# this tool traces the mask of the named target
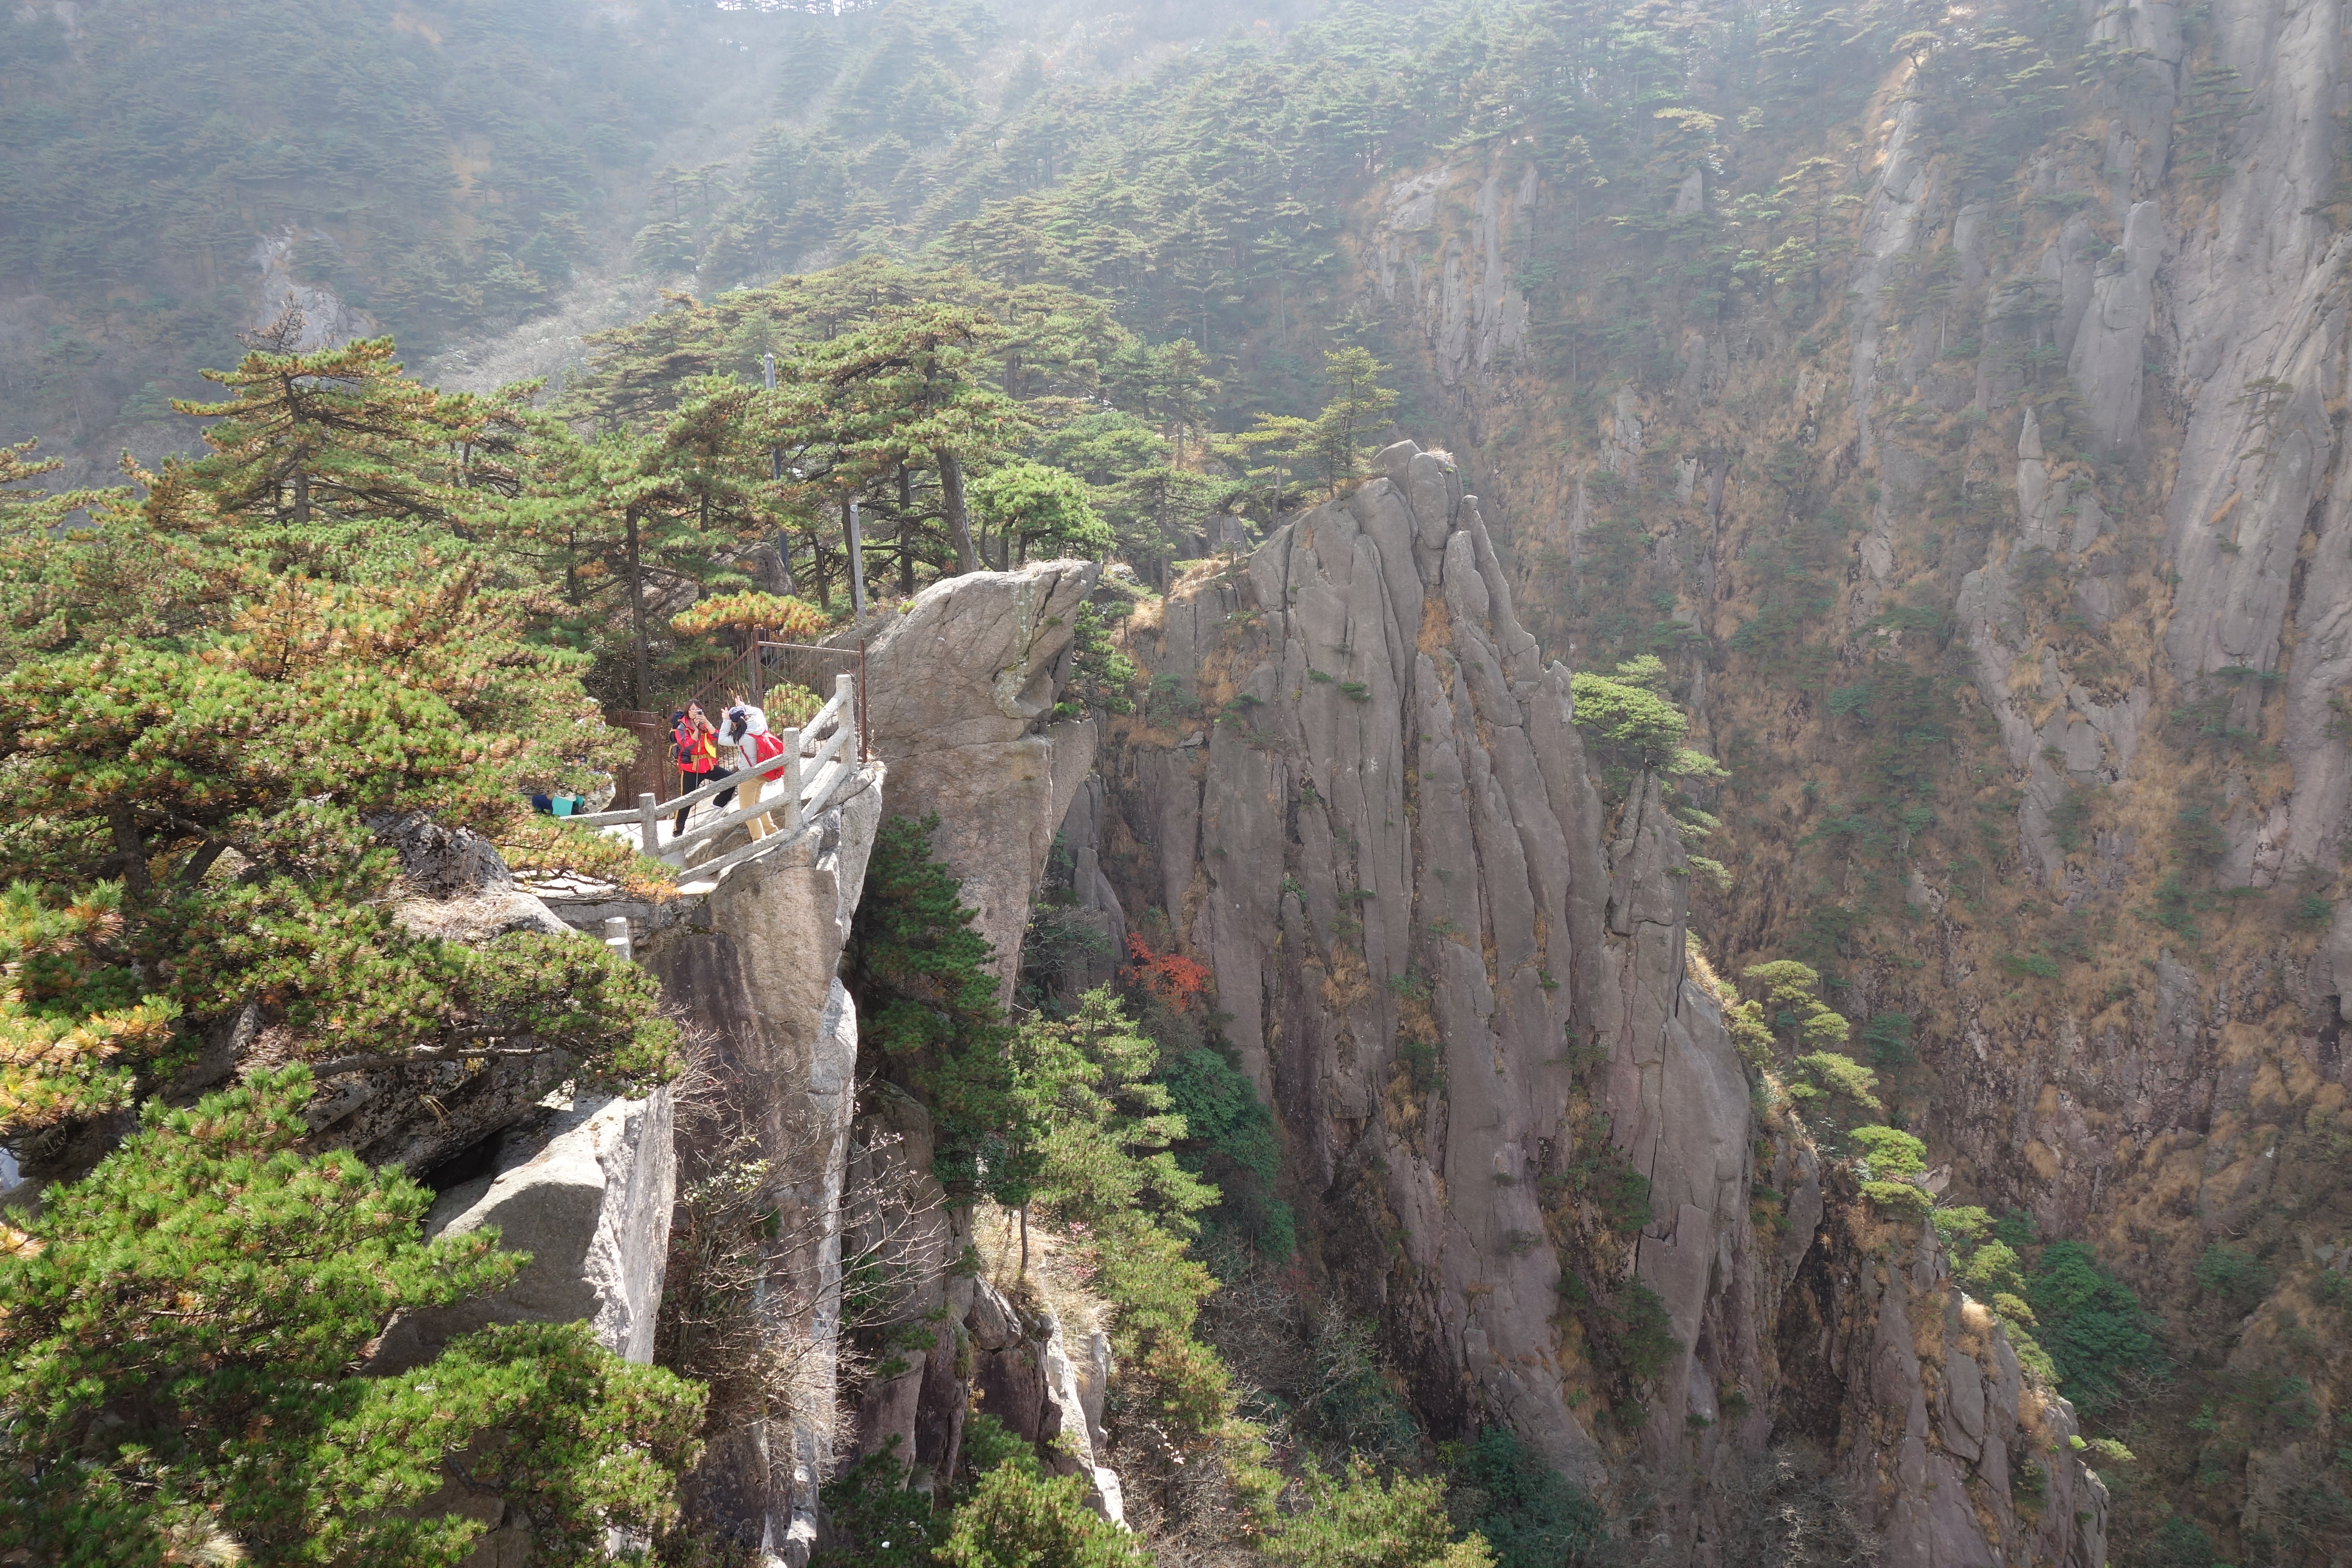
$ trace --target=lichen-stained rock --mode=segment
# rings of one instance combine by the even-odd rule
[[[2323,1016],[2323,1029],[2330,1015],[2337,1024],[2352,1019],[2352,901],[2336,905],[2328,933],[2312,960],[2306,981],[2309,1005]],[[2327,1067],[2341,1066],[2339,1061],[2329,1061]]]
[[[447,828],[422,812],[371,823],[376,836],[394,848],[401,859],[403,895],[394,904],[395,916],[413,931],[450,941],[477,942],[519,931],[565,935],[571,929],[537,897],[519,884],[494,844],[466,828]]]
[[[1543,195],[1537,169],[1530,162],[1507,189],[1502,174],[1489,174],[1468,201],[1471,233],[1466,243],[1444,236],[1432,253],[1413,237],[1431,231],[1455,178],[1446,167],[1400,180],[1385,195],[1384,220],[1368,249],[1383,299],[1402,304],[1409,319],[1426,335],[1443,379],[1449,386],[1509,362],[1521,350],[1528,332],[1529,307],[1522,288],[1503,258],[1509,233],[1533,224]]]
[[[1087,943],[1055,979],[1056,992],[1070,1002],[1086,991],[1111,981],[1126,952],[1127,920],[1119,897],[1102,868],[1101,849],[1105,836],[1105,784],[1100,776],[1090,776],[1078,786],[1064,821],[1063,835],[1069,859],[1068,903],[1056,910],[1055,918],[1072,931],[1087,932]]]
[[[1032,895],[1043,874],[1054,835],[1091,764],[1096,731],[1091,723],[1054,723],[1053,713],[1067,668],[1077,611],[1099,579],[1098,563],[1058,560],[1005,573],[983,572],[941,580],[919,594],[866,649],[867,715],[873,750],[888,766],[884,808],[892,816],[940,816],[932,849],[961,882],[963,900],[977,911],[976,928],[997,950],[996,968],[1010,990]]]
[[[2030,408],[2023,416],[2019,447],[2017,534],[2005,549],[1997,541],[1983,565],[1962,578],[1955,615],[1969,648],[1977,687],[1994,720],[2008,763],[2023,776],[2018,816],[2021,839],[2047,879],[2062,879],[2065,862],[2054,823],[2074,792],[2119,783],[2127,775],[2153,702],[2147,683],[2138,680],[2106,700],[2068,675],[2048,637],[2033,636],[2017,584],[2022,574],[2051,565],[2055,552],[2070,549],[2078,554],[2095,545],[2105,522],[2093,489],[2060,489],[2048,471],[2036,419]]]
[[[2352,746],[2347,746],[2342,704],[2352,683],[2352,465],[2339,461],[2319,516],[2293,628],[2295,652],[2286,672],[2284,750],[2291,764],[2294,785],[2278,858],[2286,868],[2335,863],[2352,841]]]
[[[2343,1207],[2343,1163],[2311,1152],[2346,1125],[2347,851],[2352,848],[2352,465],[2341,432],[2352,376],[2344,212],[2313,193],[2336,190],[2348,44],[2340,12],[2252,0],[2120,0],[2046,34],[2053,67],[2100,62],[2068,89],[2047,139],[2001,164],[1998,195],[1954,149],[1978,102],[1932,91],[1937,67],[1895,59],[1852,127],[1852,205],[1826,287],[1847,291],[1835,321],[1701,307],[1640,282],[1608,297],[1652,327],[1637,370],[1565,327],[1552,359],[1469,373],[1402,338],[1397,373],[1437,438],[1463,450],[1528,620],[1557,652],[1687,643],[1667,658],[1695,720],[1734,768],[1708,853],[1735,869],[1734,886],[1706,902],[1706,937],[1734,964],[1804,953],[1832,902],[1858,923],[1840,948],[1841,1012],[1915,1020],[1916,1065],[1895,1076],[1907,1124],[1952,1171],[1947,1203],[2031,1211],[2044,1236],[2089,1245],[2186,1346],[2168,1412],[2227,1393],[2192,1273],[2210,1246],[2247,1247],[2271,1261],[2275,1309],[2297,1313],[2321,1233],[2285,1216]],[[1402,205],[1382,198],[1430,189],[1430,163],[1395,164],[1352,210],[1358,300],[1404,304],[1412,255],[1472,242],[1469,195],[1528,153],[1505,137],[1486,154],[1457,145],[1394,261]],[[2148,1461],[2120,1527],[2144,1541],[2196,1476],[2195,1510],[2235,1562],[2296,1438],[2277,1433],[2225,1466],[2186,1448]],[[1867,751],[1904,745],[1916,820],[1857,854],[1793,793],[1885,813],[1894,796]],[[1602,267],[1564,188],[1551,221],[1507,237],[1522,268]],[[1909,737],[1869,692],[1906,666],[1950,698],[1937,727]],[[1818,542],[1812,570],[1843,615],[1787,630],[1787,570]],[[2295,1365],[2324,1405],[2347,1406],[2342,1361]],[[1560,288],[1587,310],[1603,292],[1581,279]],[[1663,212],[1682,171],[1665,170],[1650,193]],[[1807,1245],[1794,1220],[1769,1250]],[[1710,403],[1717,344],[1731,363]]]
[[[1074,1359],[1063,1324],[1056,1315],[1051,1318],[1043,1352],[1047,1412],[1045,1439],[1050,1447],[1048,1461],[1059,1472],[1084,1476],[1088,1485],[1090,1504],[1110,1522],[1123,1524],[1123,1487],[1116,1471],[1097,1462],[1099,1441],[1099,1419],[1089,1413],[1079,1362]],[[1099,1331],[1092,1338],[1100,1342]]]
[[[344,1075],[328,1082],[303,1111],[315,1149],[346,1148],[370,1166],[396,1165],[412,1173],[425,1173],[508,1129],[531,1119],[541,1101],[569,1079],[575,1063],[561,1052],[494,1059],[479,1066],[460,1060],[427,1062]]]
[[[1881,291],[1901,259],[1916,248],[1921,219],[1935,199],[1939,172],[1922,145],[1927,132],[1920,122],[1920,105],[1907,100],[1892,115],[1876,178],[1866,203],[1853,280],[1855,318],[1851,337],[1851,397],[1862,453],[1866,461],[1874,454],[1873,397],[1879,374],[1885,305]]]
[[[861,1390],[854,1424],[855,1450],[860,1457],[889,1449],[900,1462],[915,1465],[920,1486],[945,1485],[953,1476],[974,1363],[958,1330],[975,1307],[970,1299],[979,1281],[952,1268],[970,1241],[969,1210],[949,1209],[931,1172],[935,1144],[929,1112],[913,1096],[884,1079],[862,1087],[847,1178],[843,1246],[870,1278],[895,1282],[870,1302],[857,1329],[882,1341],[879,1359]]]

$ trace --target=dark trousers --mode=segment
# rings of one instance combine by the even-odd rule
[[[733,770],[716,768],[701,773],[681,772],[682,795],[689,795],[709,784],[733,775]],[[732,804],[736,791],[731,786],[717,795],[712,803],[717,809],[723,812]],[[675,820],[675,832],[681,835],[685,832],[691,807],[680,807]]]

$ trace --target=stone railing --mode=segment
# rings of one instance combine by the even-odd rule
[[[755,770],[748,767],[666,803],[641,793],[634,807],[571,816],[562,821],[596,830],[635,826],[642,853],[684,873],[694,852],[756,817],[768,816],[775,833],[691,867],[694,880],[714,880],[736,864],[797,837],[808,823],[855,791],[865,780],[865,740],[860,728],[856,677],[844,672],[836,677],[834,694],[804,725],[778,731],[784,751]],[[675,831],[675,818],[730,790],[747,789],[755,773],[779,775],[762,782],[761,798],[696,821],[689,814],[685,833]]]

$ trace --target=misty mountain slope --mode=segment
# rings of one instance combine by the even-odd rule
[[[1722,119],[1706,155],[1653,175],[1647,208],[1609,229],[1590,220],[1594,190],[1503,140],[1403,169],[1353,209],[1357,298],[1393,325],[1485,503],[1528,624],[1584,667],[1656,651],[1731,777],[1707,806],[1729,888],[1696,887],[1692,919],[1727,964],[1795,956],[1820,968],[1958,1202],[2031,1213],[2034,1240],[2085,1240],[2160,1319],[2166,1357],[2105,1370],[2091,1342],[2058,1354],[2091,1428],[2120,1436],[2140,1459],[2114,1467],[2121,1562],[2151,1562],[2202,1528],[2253,1561],[2333,1563],[2351,1518],[2330,1458],[2344,1399],[2346,1068],[2340,1047],[2347,832],[2340,481],[2342,142],[2331,114],[2341,18],[2252,5],[2191,14],[2152,5],[2082,17],[1924,16],[1851,118],[1749,89],[1727,54],[1696,101]]]
[[[521,6],[455,4],[239,7],[235,15],[110,0],[98,5],[17,9],[0,26],[0,132],[18,155],[0,182],[0,425],[75,458],[69,479],[106,479],[124,445],[151,461],[175,442],[167,400],[204,394],[194,372],[233,361],[236,333],[270,318],[293,293],[323,339],[387,331],[441,379],[481,387],[578,367],[577,339],[650,310],[663,285],[716,289],[874,248],[915,249],[929,237],[909,220],[943,167],[974,161],[958,138],[1046,81],[1112,83],[1232,26],[1267,23],[1229,7],[985,6],[974,1],[848,6],[835,13],[668,1],[602,8],[553,0]]]
[[[1312,602],[1195,576],[1138,648],[1149,673],[1191,678],[1206,710],[1118,753],[1125,914],[1215,972],[1225,1031],[1286,1131],[1285,1181],[1329,1288],[1371,1316],[1430,1428],[1455,1436],[1498,1413],[1585,1477],[1675,1466],[1672,1538],[1736,1550],[1727,1520],[1780,1479],[1709,1465],[1818,1447],[1838,1485],[1924,1499],[1927,1458],[1963,1468],[1986,1552],[2096,1552],[1985,1438],[1945,1352],[1965,1342],[1990,1390],[2054,1378],[2111,1492],[2116,1563],[2338,1565],[2352,1530],[2343,1424],[2352,1409],[2352,1123],[2342,1031],[2352,977],[2352,534],[2347,525],[2346,20],[2342,5],[1829,5],[1366,4],[1242,12],[900,3],[819,15],[650,8],[566,29],[546,7],[182,16],[118,1],[0,21],[0,118],[21,158],[0,194],[0,418],[97,474],[116,446],[157,449],[162,400],[229,356],[268,276],[384,328],[452,385],[605,375],[622,350],[581,341],[689,289],[731,331],[728,290],[871,255],[1084,297],[1184,376],[1123,382],[1115,363],[1022,448],[1110,492],[1145,466],[1198,485],[1149,519],[1162,563],[1248,535],[1255,562],[1285,561],[1377,484],[1204,439],[1326,405],[1326,352],[1368,348],[1400,391],[1394,433],[1446,451],[1478,507],[1480,612],[1425,619],[1470,578],[1333,550]],[[1689,1189],[1631,1229],[1524,1213],[1559,1167],[1534,1121],[1623,1090],[1585,1152],[1632,1148],[1639,1092],[1537,1050],[1606,989],[1548,958],[1557,937],[1582,962],[1650,942],[1618,971],[1658,1017],[1759,1000],[1751,965],[1807,964],[1894,1130],[1919,1138],[1943,1240],[1896,1234],[1852,1198],[1799,1224],[1798,1139],[1735,1107],[1665,1168]],[[1499,777],[1519,693],[1507,618],[1576,675],[1657,661],[1648,689],[1718,765],[1650,822],[1637,767],[1604,754],[1474,794],[1470,737]],[[1601,810],[1651,826],[1643,887],[1673,913],[1614,929],[1620,816],[1584,848],[1538,925],[1533,978],[1486,952],[1496,885],[1543,904],[1541,796],[1557,826],[1581,773]],[[1400,776],[1341,835],[1298,802],[1454,732],[1468,837],[1428,851]],[[1612,1289],[1650,1280],[1674,1355],[1612,1365],[1561,1348],[1634,1323],[1628,1300],[1546,1299],[1572,1259]],[[1658,1273],[1688,1206],[1723,1280]],[[917,511],[947,489],[919,458],[880,482]],[[1790,1033],[1731,1070],[1801,1083]],[[1868,1163],[1821,1122],[1825,1190]],[[1469,1068],[1489,1034],[1512,1044],[1497,1100]],[[1860,1409],[1863,1345],[1908,1367]],[[1347,628],[1293,669],[1288,619]],[[1682,979],[1680,925],[1717,959],[1719,985]],[[751,374],[759,344],[740,334],[697,365]],[[1481,616],[1498,676],[1451,638]],[[1297,759],[1246,737],[1295,720]],[[1463,680],[1413,684],[1445,647]],[[1067,437],[1098,416],[1130,446]],[[327,82],[358,107],[310,110]]]
[[[595,263],[639,198],[657,145],[731,50],[705,15],[685,7],[591,13],[568,5],[396,7],[373,4],[202,11],[121,3],[17,11],[0,30],[7,143],[17,152],[0,194],[0,246],[7,284],[5,404],[9,425],[96,449],[169,415],[165,399],[199,390],[194,372],[234,358],[235,337],[297,282],[329,291],[352,311],[344,331],[394,330],[414,349],[541,308],[577,266]]]

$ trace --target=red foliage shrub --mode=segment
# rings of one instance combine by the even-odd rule
[[[1212,976],[1207,966],[1175,952],[1156,953],[1140,934],[1131,933],[1128,939],[1129,963],[1124,973],[1127,984],[1139,988],[1179,1012],[1188,1007],[1210,987]]]

